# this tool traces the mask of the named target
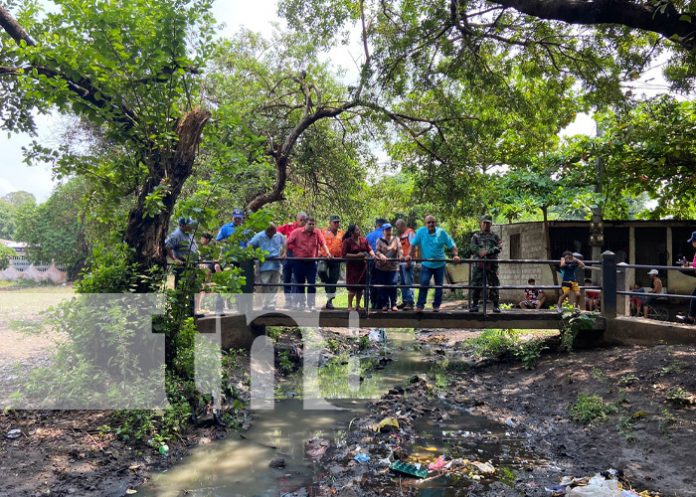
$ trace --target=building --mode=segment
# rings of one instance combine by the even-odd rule
[[[0,280],[13,281],[21,279],[38,282],[49,281],[55,284],[60,284],[67,281],[67,273],[64,268],[55,265],[55,263],[34,265],[27,259],[26,252],[27,244],[10,240],[6,240],[0,239],[0,243],[12,249],[16,252],[16,256],[10,257],[9,266],[4,270],[0,270]]]
[[[665,220],[661,221],[627,221],[602,221],[604,237],[602,251],[609,250],[616,254],[617,263],[664,266],[673,266],[680,257],[685,256],[691,260],[693,249],[686,241],[696,228],[696,221]],[[549,221],[549,236],[547,240],[543,222],[533,222],[495,225],[493,229],[500,235],[503,241],[502,259],[547,259],[547,245],[553,260],[559,260],[564,250],[582,253],[588,260],[591,253],[589,221]],[[538,285],[553,285],[556,268],[549,265],[519,265],[501,264],[499,273],[502,285],[526,285],[529,278],[534,277]],[[676,271],[660,272],[663,283],[670,293],[681,294],[691,294],[695,280]],[[636,281],[642,286],[650,286],[647,271],[629,269],[627,275],[627,282]],[[521,299],[521,291],[507,290],[500,295],[505,300],[514,301]],[[595,273],[588,270],[587,277],[593,277]]]

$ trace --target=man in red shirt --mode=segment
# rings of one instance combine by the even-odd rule
[[[293,266],[292,261],[285,261],[283,265],[283,277],[284,289],[283,289],[286,300],[286,305],[290,299],[291,300],[293,276]],[[305,226],[308,217],[306,213],[301,211],[297,215],[295,222],[283,225],[277,228],[277,232],[283,235],[287,239],[294,230]],[[292,257],[292,253],[288,250],[287,257]]]
[[[299,258],[317,258],[322,250],[327,254],[328,259],[332,258],[330,251],[321,232],[315,228],[315,220],[309,216],[304,227],[296,229],[289,236],[286,244],[288,253],[292,253],[292,257]],[[315,310],[316,279],[317,265],[316,260],[291,260],[294,278],[296,283],[293,287],[294,307],[301,309],[305,308],[305,286],[299,286],[307,283],[307,304],[309,312]]]

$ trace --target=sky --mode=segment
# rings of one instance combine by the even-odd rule
[[[62,121],[58,116],[48,115],[37,116],[38,136],[16,135],[9,137],[5,134],[0,134],[0,196],[13,191],[24,190],[34,194],[39,202],[46,200],[54,187],[50,167],[43,165],[26,166],[23,162],[22,147],[29,145],[33,139],[46,146],[54,146],[58,144]],[[230,36],[243,27],[270,37],[275,25],[283,26],[284,22],[277,15],[277,0],[216,0],[213,9],[216,18],[225,25],[222,31],[222,36]],[[361,56],[360,46],[353,45],[337,47],[328,55],[334,64],[350,70],[355,67],[354,60]],[[635,94],[644,93],[651,95],[666,90],[658,67],[637,82]],[[580,114],[574,123],[560,133],[563,137],[578,134],[594,135],[595,123],[588,114]]]

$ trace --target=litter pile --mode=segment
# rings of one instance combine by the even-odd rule
[[[647,491],[638,492],[630,488],[629,484],[623,477],[622,472],[611,469],[602,473],[598,473],[591,477],[576,478],[571,476],[564,476],[559,484],[550,488],[545,488],[551,497],[652,497],[658,495]]]

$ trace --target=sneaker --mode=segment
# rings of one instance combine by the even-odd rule
[[[432,312],[436,313],[440,312],[440,308],[438,307],[433,307]]]
[[[402,302],[403,303],[398,304],[396,307],[399,309],[403,309],[408,305],[406,304]]]
[[[694,318],[690,318],[689,316],[683,315],[677,315],[676,318],[678,322],[686,324],[694,324],[695,322]]]
[[[474,305],[469,308],[469,312],[475,313],[473,312],[479,312],[479,308],[478,305]]]
[[[402,310],[407,311],[411,311],[414,309],[414,305],[409,303],[402,305]]]
[[[416,307],[415,310],[416,313],[422,313],[424,310],[424,308],[422,307]]]
[[[562,307],[558,305],[556,307],[556,311],[560,313],[563,312]]]
[[[501,310],[497,305],[493,307],[493,312],[496,313],[501,313]]]
[[[330,299],[326,304],[325,307],[325,309],[330,310],[334,310],[335,308]]]

